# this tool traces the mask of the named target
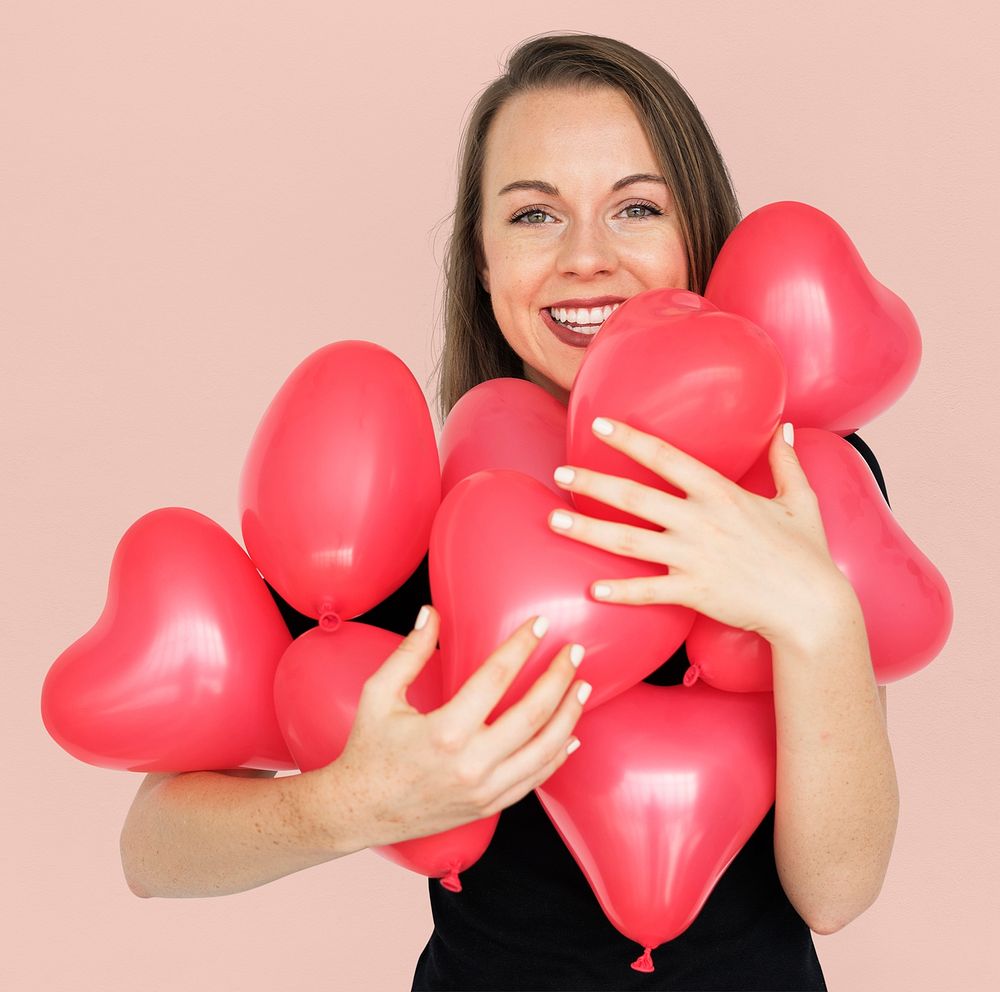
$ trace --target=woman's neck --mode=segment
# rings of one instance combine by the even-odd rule
[[[555,383],[526,363],[523,363],[523,367],[525,378],[544,389],[561,403],[565,406],[568,406],[569,392],[562,387]]]

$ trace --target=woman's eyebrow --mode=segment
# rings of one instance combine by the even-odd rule
[[[553,196],[560,196],[557,188],[551,184],[540,180],[517,180],[506,185],[500,189],[497,195],[502,195],[508,192],[522,190],[536,190],[546,195]],[[667,185],[665,178],[660,175],[641,173],[627,176],[615,182],[611,188],[612,192],[616,191],[630,185],[642,182],[655,182]]]

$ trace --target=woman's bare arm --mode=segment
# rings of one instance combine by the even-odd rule
[[[774,842],[777,869],[783,887],[796,911],[817,934],[833,934],[866,910],[877,898],[887,871],[898,821],[899,791],[887,729],[884,691],[876,685],[863,614],[853,590],[844,582],[842,607],[832,628],[814,627],[802,645],[783,640],[772,644],[777,741],[777,771]]]
[[[277,779],[273,773],[235,770],[147,774],[128,813],[121,835],[122,864],[129,889],[139,896],[196,897],[225,895],[257,887],[294,872],[370,847],[436,834],[491,815],[517,801],[552,774],[568,758],[572,729],[580,715],[590,687],[573,680],[584,651],[565,644],[521,699],[489,726],[485,721],[543,637],[545,624],[527,621],[492,653],[448,702],[425,715],[407,703],[406,692],[436,648],[440,617],[428,604],[426,624],[414,630],[364,684],[349,737],[340,755],[328,765]]]
[[[123,871],[130,890],[140,897],[201,897],[225,895],[251,889],[300,870],[344,856],[366,846],[355,835],[347,791],[323,802],[323,819],[314,814],[320,779],[310,772],[277,778],[274,771],[236,770],[146,774],[127,815],[120,838]],[[324,789],[330,790],[329,768],[321,781]]]

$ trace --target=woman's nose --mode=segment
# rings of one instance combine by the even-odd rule
[[[558,264],[561,273],[588,276],[613,271],[617,265],[617,254],[611,233],[599,223],[573,223],[567,231],[559,250]]]

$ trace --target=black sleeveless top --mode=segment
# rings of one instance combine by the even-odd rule
[[[826,986],[810,931],[784,894],[776,869],[773,845],[774,805],[719,880],[694,922],[682,934],[652,950],[653,973],[635,971],[629,966],[642,952],[642,947],[624,936],[608,921],[584,875],[552,825],[533,791],[501,812],[494,837],[481,859],[461,873],[461,892],[450,892],[434,877],[427,882],[435,929],[417,961],[411,992],[418,990],[675,990],[770,990],[826,990]],[[420,606],[431,601],[427,555],[409,579],[388,598],[355,620],[405,635],[410,631]],[[680,685],[688,663],[683,643],[670,659],[643,681],[657,685]],[[298,613],[271,590],[294,637],[317,622]],[[888,504],[882,473],[873,453],[855,433],[845,438],[864,456]]]

